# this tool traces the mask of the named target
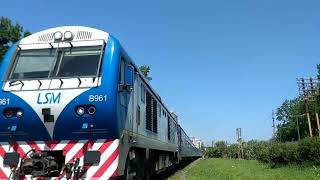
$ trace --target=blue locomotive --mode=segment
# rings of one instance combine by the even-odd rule
[[[42,31],[29,36],[21,40],[10,48],[2,62],[0,69],[2,91],[0,93],[0,179],[50,178],[55,179],[108,179],[112,177],[123,177],[127,179],[149,179],[150,175],[181,163],[200,157],[202,152],[193,146],[189,138],[177,122],[177,117],[167,109],[160,97],[152,88],[144,76],[125,51],[117,39],[103,31],[91,28],[78,26],[63,26]]]

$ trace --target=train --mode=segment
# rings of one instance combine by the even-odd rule
[[[79,179],[149,179],[154,174],[186,162],[189,162],[202,156],[201,150],[195,147],[186,133],[179,124],[176,114],[169,111],[161,98],[151,86],[146,76],[142,73],[117,39],[105,31],[93,28],[81,26],[62,26],[48,29],[35,33],[12,44],[1,63],[0,68],[1,83],[0,104],[0,179]]]

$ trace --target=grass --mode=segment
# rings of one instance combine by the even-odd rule
[[[290,166],[275,168],[271,168],[270,165],[257,162],[253,160],[222,159],[201,159],[192,163],[185,168],[179,171],[169,178],[169,180],[216,180],[214,179],[221,180],[314,180],[320,180],[320,167],[316,167],[314,166],[310,167]]]

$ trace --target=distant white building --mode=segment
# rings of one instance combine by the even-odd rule
[[[202,148],[202,144],[203,144],[201,140],[193,136],[190,137],[190,138],[195,147],[198,147],[196,148],[201,149]]]

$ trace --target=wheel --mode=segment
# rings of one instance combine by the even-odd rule
[[[134,180],[134,179],[136,175],[136,174],[133,169],[132,167],[132,163],[129,159],[129,158],[126,159],[125,172],[125,178],[123,179],[128,180]]]
[[[154,173],[155,167],[154,163],[153,163],[149,160],[145,159],[143,163],[144,164],[143,179],[146,180],[150,180],[153,173]]]
[[[141,163],[137,157],[131,160],[130,161],[129,156],[126,161],[125,170],[125,180],[140,180],[144,179],[143,176],[144,178],[143,172],[143,168],[141,167]]]

